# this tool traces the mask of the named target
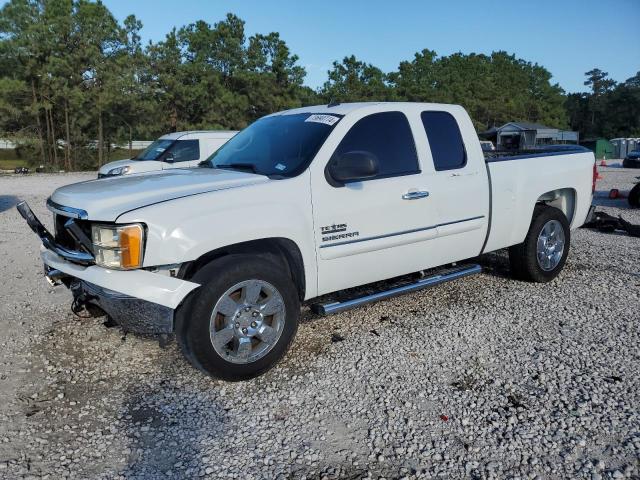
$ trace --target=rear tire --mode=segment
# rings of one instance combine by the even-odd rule
[[[545,205],[536,205],[529,230],[523,243],[509,248],[509,257],[512,274],[514,278],[527,281],[543,283],[551,281],[558,275],[564,266],[570,248],[570,227],[567,219],[563,212],[557,208]]]
[[[230,381],[244,380],[263,374],[277,363],[287,351],[296,333],[300,314],[300,305],[297,291],[287,271],[276,262],[259,256],[229,255],[213,261],[197,272],[191,280],[202,285],[178,311],[176,325],[176,336],[187,359],[195,366],[211,376]]]

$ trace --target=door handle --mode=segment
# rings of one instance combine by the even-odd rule
[[[429,192],[427,191],[411,191],[402,195],[402,199],[407,200],[413,200],[423,198],[425,198],[429,196]]]

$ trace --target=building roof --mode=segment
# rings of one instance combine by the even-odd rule
[[[515,122],[510,122],[498,127],[494,126],[485,131],[477,133],[480,136],[486,138],[496,137],[500,132],[504,130],[513,132],[518,130],[523,131],[530,131],[534,130],[539,132],[543,131],[547,131],[547,133],[556,132],[558,131],[558,129],[550,127],[537,123],[520,121],[519,121],[513,121]]]
[[[529,122],[522,122],[510,122],[497,129],[499,130],[509,125],[514,126],[523,130],[554,130],[554,128],[546,126],[541,124]]]

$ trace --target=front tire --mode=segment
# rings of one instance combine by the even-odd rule
[[[245,380],[263,374],[280,360],[288,349],[296,333],[300,314],[300,305],[297,291],[287,271],[275,261],[260,256],[230,255],[214,261],[199,270],[192,280],[202,285],[185,305],[181,307],[176,324],[176,332],[184,354],[193,365],[214,377],[231,381]]]
[[[512,275],[516,278],[522,280],[541,283],[548,282],[555,278],[564,267],[570,246],[570,227],[567,219],[563,212],[557,208],[545,205],[536,205],[529,230],[523,243],[509,248],[509,257]]]

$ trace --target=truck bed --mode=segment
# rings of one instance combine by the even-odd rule
[[[523,150],[506,150],[484,151],[485,162],[489,163],[494,162],[507,161],[520,159],[564,155],[575,153],[579,153],[590,152],[590,150],[584,147],[577,145],[550,145],[535,149]]]
[[[537,203],[542,202],[559,208],[567,214],[571,229],[577,228],[584,223],[591,203],[593,175],[595,160],[593,152],[583,147],[572,145],[555,145],[534,150],[504,151],[485,152],[486,167],[490,188],[491,215],[487,242],[484,251],[492,251],[522,242],[529,228],[534,208]]]

